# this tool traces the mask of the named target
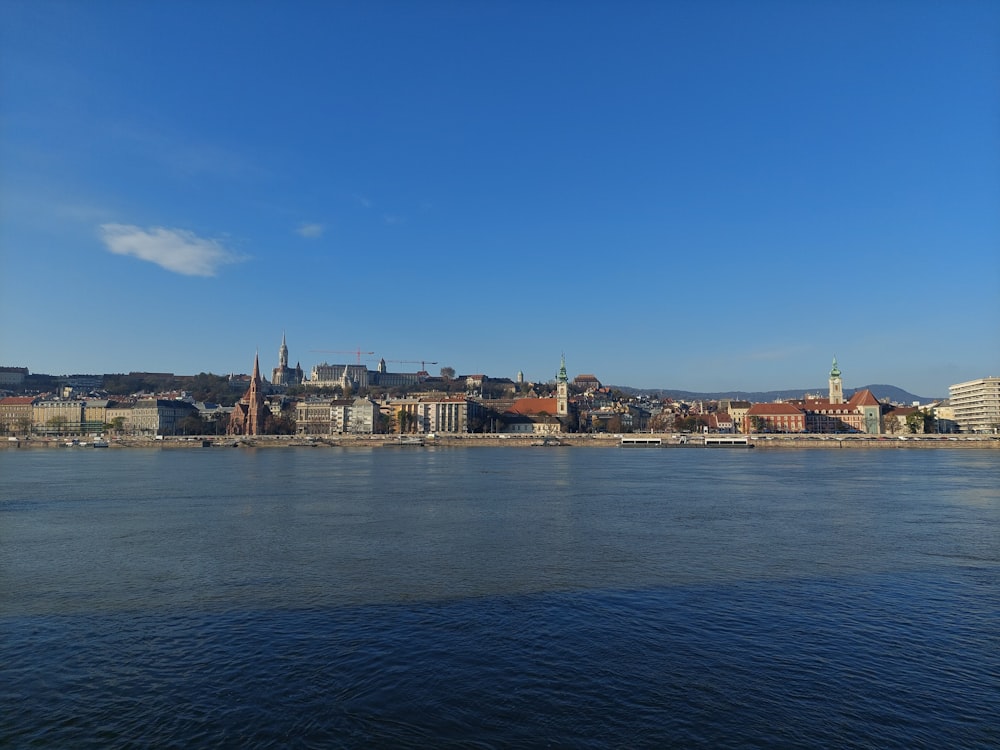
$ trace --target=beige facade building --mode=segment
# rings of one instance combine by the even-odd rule
[[[77,400],[49,399],[37,399],[33,404],[33,419],[32,430],[38,434],[77,434],[81,433],[84,411],[84,402]]]
[[[89,399],[84,402],[83,428],[83,432],[90,433],[102,433],[106,428],[108,422],[107,417],[107,409],[110,401],[106,399]]]
[[[13,433],[22,434],[29,432],[33,423],[33,409],[34,397],[7,397],[0,400],[0,431],[13,434]]]
[[[193,405],[184,401],[152,398],[140,400],[136,402],[132,410],[131,428],[133,432],[142,435],[172,435],[179,434],[180,430],[179,423],[184,419],[197,411]]]
[[[117,424],[115,420],[120,418],[121,422],[121,431],[127,434],[133,432],[132,418],[133,416],[134,403],[130,402],[110,402],[105,411],[105,418],[108,424],[112,425]]]
[[[1000,430],[1000,377],[987,377],[949,386],[949,402],[954,414],[954,420],[962,433],[997,434]]]
[[[958,425],[955,419],[955,411],[950,401],[947,399],[933,406],[933,412],[935,419],[937,433],[955,433],[959,431]]]
[[[331,399],[309,399],[296,403],[296,433],[304,435],[319,435],[332,434]]]
[[[720,408],[726,411],[730,416],[734,425],[734,429],[741,430],[745,422],[745,418],[752,405],[750,401],[736,400],[724,400],[720,402]]]

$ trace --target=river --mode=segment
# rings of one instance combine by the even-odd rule
[[[96,450],[0,451],[0,745],[7,747],[728,747],[1000,747],[1000,467],[997,451],[673,450],[646,448],[479,448]]]

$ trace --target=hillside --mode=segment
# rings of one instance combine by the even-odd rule
[[[625,386],[609,386],[629,394],[654,396],[658,395],[682,401],[712,400],[727,399],[742,400],[759,403],[767,403],[782,400],[803,398],[805,394],[825,394],[829,391],[827,386],[804,389],[792,389],[757,392],[736,391],[714,392],[698,392],[670,389],[638,389]],[[917,401],[923,404],[943,398],[937,397],[918,396],[896,386],[885,384],[873,384],[845,391],[845,396],[849,397],[857,390],[869,389],[879,400],[907,404]]]

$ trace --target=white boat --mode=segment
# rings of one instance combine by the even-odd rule
[[[96,437],[92,442],[92,446],[95,448],[109,448],[109,442],[101,437]]]
[[[754,448],[753,444],[747,436],[727,435],[705,435],[704,442],[705,447],[729,447]]]
[[[638,435],[631,435],[621,437],[621,446],[660,446],[663,440],[659,437],[649,437]]]
[[[383,446],[424,446],[425,443],[423,438],[417,435],[400,435],[397,440],[384,442]]]
[[[541,439],[530,442],[530,446],[550,447],[563,445],[562,441],[555,437],[547,436]]]

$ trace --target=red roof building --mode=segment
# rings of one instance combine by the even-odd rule
[[[745,433],[767,432],[786,433],[801,433],[806,431],[806,413],[795,405],[788,403],[762,403],[752,405],[744,417],[743,429]]]

